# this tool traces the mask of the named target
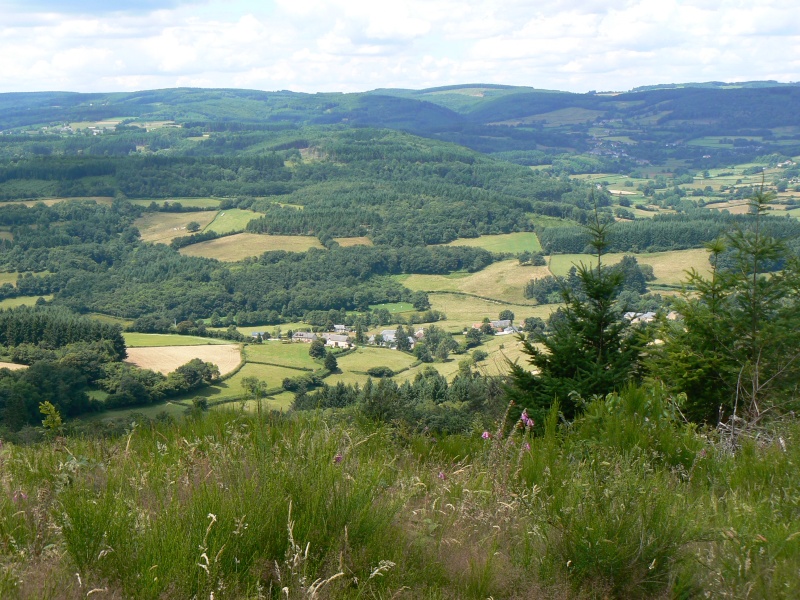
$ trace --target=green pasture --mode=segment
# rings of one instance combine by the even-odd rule
[[[119,325],[120,327],[125,328],[132,324],[133,320],[103,314],[99,313],[89,313],[87,316],[104,323]]]
[[[534,252],[541,251],[541,246],[535,233],[529,232],[519,232],[515,233],[491,235],[486,235],[475,238],[460,238],[445,245],[450,246],[463,246],[483,248],[491,252],[500,253],[518,253],[527,251]]]
[[[13,298],[7,298],[1,301],[0,302],[0,309],[14,308],[20,306],[34,306],[39,297],[40,296],[20,296]],[[44,295],[43,298],[48,301],[52,299],[53,295]]]
[[[15,285],[18,277],[18,272],[0,272],[0,285],[7,283]]]
[[[232,343],[228,340],[173,334],[149,334],[133,332],[123,332],[127,347],[151,347],[174,346],[186,346],[216,344],[227,344]]]
[[[253,211],[240,209],[226,209],[218,212],[216,216],[203,230],[204,232],[208,231],[212,231],[221,235],[229,233],[243,231],[248,223],[261,215]]]
[[[248,363],[257,362],[272,363],[288,367],[305,368],[314,370],[320,367],[309,355],[310,344],[295,342],[266,341],[261,344],[250,344],[246,346],[244,352]],[[301,375],[301,371],[296,371],[296,375]]]
[[[389,311],[389,313],[394,314],[414,311],[415,310],[412,304],[407,302],[398,302],[394,303],[386,303],[371,305],[368,307],[372,310],[384,309]]]

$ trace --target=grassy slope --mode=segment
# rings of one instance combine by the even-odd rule
[[[800,596],[800,537],[796,535],[800,427],[794,422],[777,431],[784,443],[747,443],[735,456],[664,416],[640,401],[625,400],[614,412],[599,406],[592,418],[558,431],[555,417],[546,435],[498,441],[480,439],[481,422],[473,435],[434,438],[379,426],[361,419],[306,414],[287,417],[243,415],[234,410],[210,414],[175,425],[134,426],[130,434],[104,439],[71,438],[24,447],[7,444],[0,450],[6,492],[0,498],[0,550],[6,575],[0,579],[0,596],[14,600],[86,597],[87,590],[102,589],[92,595],[166,600],[194,597],[255,598],[255,589],[288,588],[290,598],[309,597],[309,583],[323,581],[324,598],[435,598],[440,600],[537,597],[580,598],[730,597],[791,598]]]

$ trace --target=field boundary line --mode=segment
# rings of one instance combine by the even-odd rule
[[[527,304],[505,301],[469,293],[457,291],[424,291],[424,293],[431,295],[453,295],[479,299],[502,305],[506,305],[524,307],[534,307],[541,306],[538,304]]]

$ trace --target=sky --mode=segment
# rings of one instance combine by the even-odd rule
[[[795,0],[222,0],[0,0],[0,92],[45,91],[113,92],[172,87],[228,87],[273,90],[355,92],[387,87],[420,88],[467,83],[496,83],[579,92],[621,90],[651,84],[707,81],[800,80],[800,13]]]

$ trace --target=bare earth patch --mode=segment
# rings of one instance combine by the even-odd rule
[[[128,357],[127,362],[138,367],[160,372],[166,375],[195,358],[217,365],[221,375],[225,375],[233,371],[239,364],[241,360],[241,352],[239,344],[227,344],[225,345],[190,346],[172,346],[150,347],[128,348]]]

